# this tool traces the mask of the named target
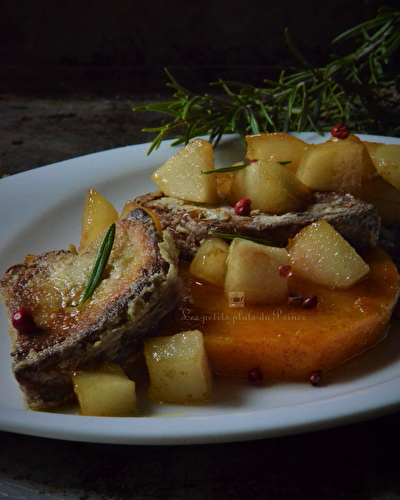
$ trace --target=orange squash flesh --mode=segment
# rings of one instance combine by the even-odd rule
[[[180,305],[166,331],[167,335],[186,330],[198,329],[204,333],[206,349],[212,370],[219,375],[246,377],[250,369],[260,366],[265,379],[286,380],[304,380],[314,370],[326,371],[365,351],[385,337],[388,325],[399,295],[399,277],[396,267],[385,252],[376,249],[363,256],[371,268],[369,275],[361,282],[346,290],[332,289],[291,277],[290,290],[305,296],[312,293],[318,297],[317,308],[307,310],[294,305],[254,306],[247,305],[244,296],[244,307],[231,307],[221,288],[200,281],[191,275],[186,264],[182,264],[181,273],[184,283],[184,294]]]

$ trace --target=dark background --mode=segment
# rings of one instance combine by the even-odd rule
[[[297,47],[316,64],[326,64],[328,55],[334,50],[347,50],[342,44],[333,47],[329,44],[338,34],[355,25],[374,16],[383,2],[375,0],[307,0],[281,0],[277,1],[259,0],[203,0],[198,2],[157,0],[150,1],[126,0],[2,0],[0,23],[0,93],[8,92],[31,93],[44,95],[69,94],[84,90],[99,95],[121,94],[129,96],[164,90],[167,79],[163,69],[167,67],[180,83],[199,89],[220,78],[258,84],[266,77],[276,77],[281,69],[290,69],[294,61],[284,39],[284,29],[288,28]],[[400,6],[398,1],[388,0],[385,5]]]

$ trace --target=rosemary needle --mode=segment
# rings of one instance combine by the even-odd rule
[[[250,164],[248,163],[243,163],[245,164],[238,165],[234,165],[227,167],[223,167],[221,168],[204,171],[200,173],[204,175],[207,174],[216,174],[227,173],[236,171],[241,170],[248,166]]]
[[[112,223],[106,231],[100,243],[92,268],[81,299],[78,306],[81,307],[93,293],[100,281],[109,258],[114,241],[115,235],[115,223]]]
[[[234,165],[226,167],[204,171],[201,172],[201,174],[217,174],[233,172],[241,170],[250,165],[253,162],[248,162],[250,163],[245,163],[238,165]],[[284,161],[280,162],[276,162],[283,166],[291,163],[291,161]]]

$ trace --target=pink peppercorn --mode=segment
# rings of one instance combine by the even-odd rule
[[[311,309],[316,307],[318,303],[318,300],[316,296],[315,295],[311,295],[307,297],[303,299],[304,300],[300,303],[300,307],[304,309]]]
[[[347,138],[350,134],[350,130],[349,130],[348,126],[347,126],[343,124],[337,124],[331,129],[331,133],[333,137],[343,140]]]
[[[260,385],[262,382],[263,378],[263,374],[260,368],[258,367],[249,371],[248,376],[248,380],[251,385],[256,386]]]
[[[278,269],[278,273],[279,277],[286,278],[292,276],[292,269],[290,265],[287,265],[281,264]]]
[[[35,323],[31,313],[27,308],[21,308],[15,312],[12,317],[11,321],[14,328],[20,333],[24,334],[28,334],[32,332],[35,328]]]
[[[235,204],[234,209],[236,215],[242,216],[246,216],[250,215],[251,209],[251,200],[249,199],[241,199]]]
[[[320,370],[316,370],[309,375],[309,381],[312,386],[316,386],[319,385],[322,379],[322,371]]]

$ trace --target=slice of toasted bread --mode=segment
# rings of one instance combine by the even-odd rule
[[[65,402],[74,397],[71,374],[75,370],[93,366],[107,359],[121,365],[133,359],[142,346],[141,341],[153,332],[161,318],[174,308],[180,296],[180,283],[177,271],[177,254],[173,241],[167,232],[162,237],[155,227],[152,219],[143,209],[136,209],[116,224],[116,233],[111,253],[101,281],[88,301],[78,308],[78,304],[90,272],[101,237],[80,252],[63,250],[46,253],[38,256],[28,256],[24,262],[10,267],[0,281],[0,294],[9,310],[12,345],[13,371],[30,407],[51,407]],[[11,315],[21,308],[27,308],[33,316],[36,326],[33,332],[21,333],[12,327]]]
[[[152,210],[158,215],[162,228],[169,230],[180,252],[181,258],[188,260],[192,259],[201,241],[213,233],[232,234],[266,240],[277,246],[282,247],[287,245],[289,238],[293,237],[305,226],[318,220],[325,219],[353,246],[357,249],[366,249],[375,247],[378,241],[380,226],[380,219],[377,211],[374,206],[361,201],[348,194],[343,195],[329,192],[319,192],[313,193],[311,203],[305,211],[297,213],[289,213],[282,215],[270,215],[253,210],[249,216],[239,216],[235,214],[233,207],[227,206],[211,207],[199,204],[189,203],[182,200],[164,196],[160,190],[137,198],[133,201],[138,205]]]

